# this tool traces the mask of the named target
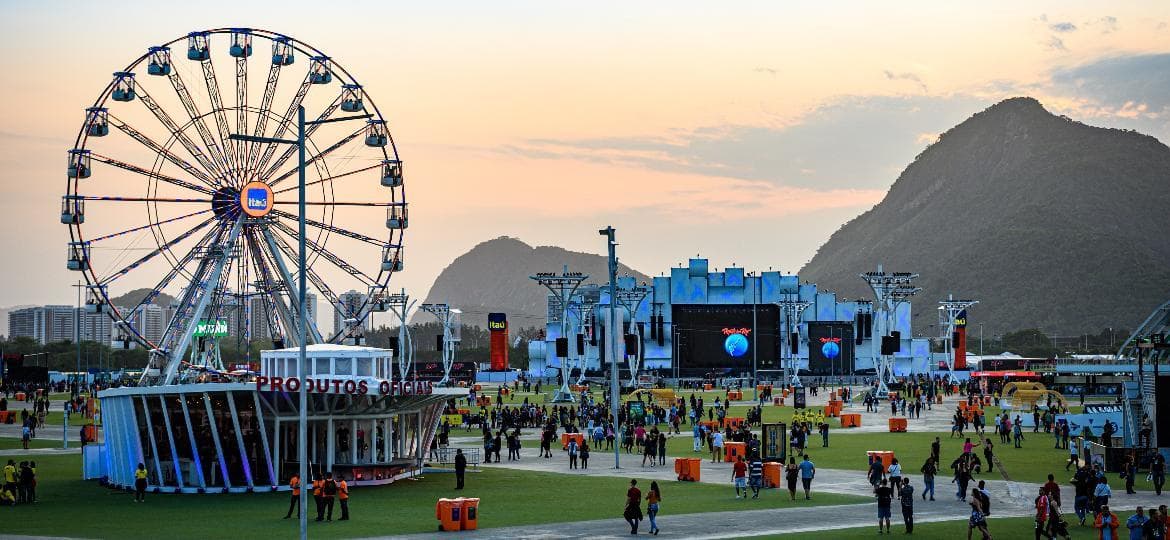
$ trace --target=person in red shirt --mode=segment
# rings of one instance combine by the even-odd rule
[[[640,508],[641,498],[641,491],[636,487],[637,481],[635,478],[630,481],[630,487],[627,492],[627,498],[623,516],[626,521],[631,527],[631,534],[637,534],[639,524],[643,516]]]
[[[1047,521],[1049,517],[1050,507],[1050,500],[1045,487],[1041,487],[1037,497],[1034,502],[1035,514],[1035,528],[1036,538],[1043,536],[1048,537],[1047,526]]]
[[[1043,486],[1044,489],[1053,503],[1054,503],[1058,506],[1062,506],[1060,490],[1059,484],[1055,482],[1053,474],[1048,474],[1048,481]]]
[[[732,478],[735,488],[736,498],[741,498],[740,491],[742,489],[744,498],[746,499],[748,493],[746,481],[747,466],[742,456],[741,455],[733,465]]]

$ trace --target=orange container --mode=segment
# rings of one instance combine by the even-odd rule
[[[907,419],[902,417],[892,417],[888,419],[889,427],[889,432],[907,432]]]
[[[877,456],[881,461],[883,465],[883,471],[888,469],[892,462],[895,457],[894,451],[867,451],[867,456]]]
[[[990,396],[983,396],[983,397],[982,401],[984,406],[991,406],[992,404],[992,397]]]
[[[570,440],[576,440],[579,448],[583,444],[584,438],[584,434],[580,433],[565,433],[561,435],[561,440],[563,449],[567,449]]]
[[[704,391],[710,391],[713,389],[713,385],[709,384],[704,384],[703,389],[704,387]]]
[[[829,393],[829,400],[831,401],[836,400],[837,396],[837,392],[835,391]]]
[[[477,528],[479,498],[462,498],[462,505],[461,530],[476,530]]]
[[[7,423],[8,421],[9,416],[12,415],[12,411],[0,411],[0,423]]]
[[[710,431],[714,431],[720,428],[719,422],[715,421],[700,421],[700,425],[706,428]]]
[[[840,415],[840,422],[842,427],[861,427],[861,415],[857,413],[847,413]]]
[[[743,396],[742,391],[729,391],[727,395],[727,400],[742,400]]]
[[[688,458],[675,458],[674,463],[674,470],[678,480],[686,480],[689,472],[689,467]]]
[[[784,402],[784,398],[780,397],[774,397],[773,400],[773,404],[776,406],[783,406]]]
[[[746,422],[745,418],[741,417],[725,417],[723,421],[723,427],[737,427],[742,424]]]
[[[15,401],[25,401],[27,395],[23,392],[17,392],[14,397]]]
[[[691,481],[699,482],[701,478],[701,467],[703,460],[702,458],[688,458],[688,476]]]
[[[781,472],[783,468],[782,464],[778,462],[767,462],[763,464],[763,473],[764,487],[771,488],[775,488],[780,487]]]
[[[746,459],[746,443],[738,442],[724,442],[725,456],[725,462],[735,462],[741,456]]]
[[[444,531],[458,531],[462,529],[463,511],[463,499],[457,499],[439,498],[436,507],[436,517],[439,521],[439,530]]]

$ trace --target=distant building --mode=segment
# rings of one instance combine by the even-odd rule
[[[42,344],[64,341],[73,341],[77,338],[76,331],[77,308],[65,305],[48,305],[19,309],[10,313],[8,333],[10,337],[29,337]],[[112,332],[112,323],[107,314],[92,314],[82,312],[81,317],[81,340],[107,342]]]
[[[368,298],[366,294],[353,290],[338,295],[338,302],[334,307],[334,333],[338,332],[348,326],[345,320],[350,319],[360,318],[362,314],[361,311]],[[361,326],[362,330],[367,331],[372,330],[371,319],[367,316]]]
[[[130,327],[134,329],[141,336],[154,343],[160,342],[173,313],[174,309],[151,303],[142,305],[136,308],[124,307],[118,307],[119,311],[125,318]]]
[[[253,340],[272,340],[275,335],[282,335],[286,333],[284,329],[288,326],[288,321],[281,321],[279,313],[270,311],[267,300],[262,297],[252,297],[249,302],[250,307],[249,320],[250,335]],[[317,305],[317,296],[311,292],[306,294],[308,319],[315,322],[318,310]],[[272,323],[276,323],[281,328],[277,331],[273,330]],[[289,308],[295,313],[299,307],[294,305]]]

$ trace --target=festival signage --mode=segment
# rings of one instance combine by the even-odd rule
[[[797,387],[794,391],[794,396],[793,403],[794,409],[802,409],[806,408],[806,387]]]
[[[201,320],[196,325],[193,333],[193,337],[225,337],[229,335],[228,322],[224,319],[216,319],[214,320]]]
[[[428,381],[393,382],[389,380],[369,379],[319,379],[305,378],[303,386],[308,392],[320,394],[363,395],[374,393],[384,396],[430,395],[433,391],[432,383]],[[256,380],[256,390],[274,392],[300,392],[302,387],[301,379],[294,377],[283,378],[259,376]]]
[[[509,350],[508,343],[508,327],[505,313],[489,313],[488,318],[488,325],[490,333],[489,348],[490,371],[504,371],[508,369],[508,354]]]

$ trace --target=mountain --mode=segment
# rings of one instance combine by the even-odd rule
[[[141,288],[130,291],[120,296],[109,299],[113,305],[123,307],[134,307],[153,291],[146,288]],[[153,301],[154,304],[165,306],[171,305],[174,301],[173,297],[164,293],[160,293]]]
[[[547,307],[547,290],[528,277],[541,272],[561,272],[566,264],[571,272],[583,272],[591,277],[584,283],[608,283],[608,269],[606,256],[569,251],[558,247],[544,246],[533,247],[517,239],[504,236],[481,243],[457,258],[439,274],[423,302],[432,303],[447,303],[464,311],[463,324],[486,327],[487,312],[505,312],[514,328],[544,325]],[[650,278],[619,263],[618,275],[632,275],[640,282],[649,282]],[[416,313],[413,322],[425,322],[434,318],[422,313]]]
[[[1155,138],[1131,131],[1093,127],[1050,113],[1033,98],[1012,98],[991,106],[943,134],[903,171],[880,204],[839,228],[799,273],[802,278],[850,298],[873,298],[858,274],[884,264],[884,270],[921,273],[915,284],[923,288],[914,299],[915,328],[923,331],[936,321],[936,302],[949,294],[981,301],[969,313],[969,325],[984,325],[988,335],[1024,328],[1040,328],[1050,335],[1069,335],[1106,328],[1136,328],[1155,307],[1170,298],[1170,170],[1170,149]]]

